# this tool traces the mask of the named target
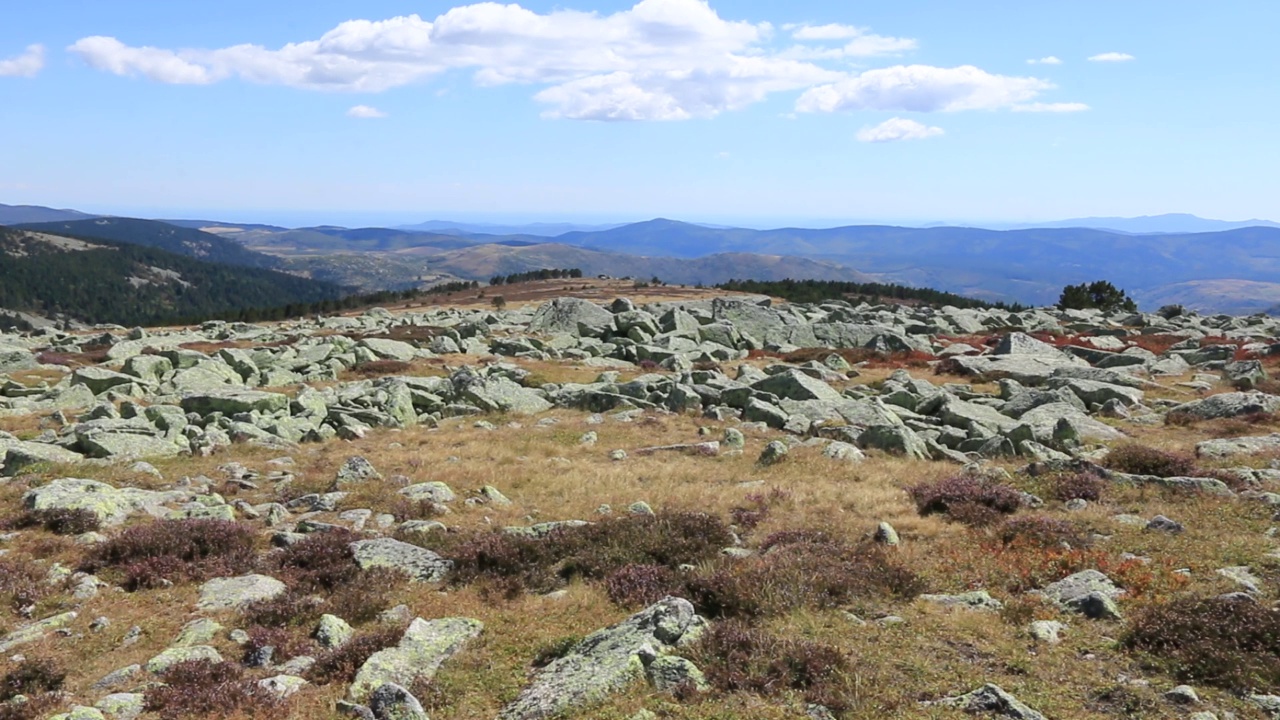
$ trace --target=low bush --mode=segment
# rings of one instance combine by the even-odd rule
[[[452,580],[456,585],[484,581],[508,594],[526,591],[541,592],[553,590],[572,578],[603,579],[627,565],[657,565],[673,569],[717,557],[722,548],[732,544],[733,537],[725,524],[712,516],[700,513],[660,512],[653,516],[641,515],[610,518],[591,525],[559,528],[540,538],[495,531],[476,533],[456,540],[441,552],[455,561]]]
[[[65,697],[61,691],[67,674],[61,665],[51,660],[40,658],[30,658],[22,660],[0,680],[0,720],[37,720],[50,716],[57,707],[63,703]],[[24,700],[14,702],[20,695]]]
[[[665,566],[631,564],[622,567],[608,576],[605,581],[605,588],[610,600],[621,607],[628,608],[646,607],[655,603],[667,596],[678,593],[682,585],[682,580],[677,572]]]
[[[0,558],[0,602],[14,612],[21,612],[34,606],[41,601],[55,594],[61,590],[59,586],[48,581],[48,568],[26,558]]]
[[[1242,692],[1269,692],[1280,685],[1280,613],[1264,605],[1247,599],[1184,597],[1151,606],[1133,618],[1122,641],[1125,647],[1142,653],[1154,664],[1183,682],[1204,684]]]
[[[1006,546],[1019,546],[1023,547],[1075,549],[1088,547],[1091,543],[1091,536],[1079,528],[1072,522],[1043,515],[1008,518],[999,529],[1000,540]]]
[[[270,627],[257,625],[246,630],[250,640],[242,646],[246,663],[259,656],[267,646],[273,649],[271,661],[277,663],[299,656],[312,654],[314,646],[310,639],[302,636],[298,632],[279,626]]]
[[[124,585],[128,591],[159,586],[165,582],[197,581],[219,576],[240,575],[252,570],[255,561],[254,532],[251,526],[228,521],[200,520],[165,520],[134,526],[89,551],[82,569],[94,573],[105,568],[119,569],[125,576]]]
[[[43,658],[26,658],[0,679],[0,701],[7,701],[19,695],[30,696],[61,690],[68,672],[58,663],[52,660]]]
[[[1189,455],[1165,451],[1135,443],[1125,443],[1112,448],[1103,463],[1106,467],[1123,473],[1163,477],[1195,476],[1197,469],[1196,459]]]
[[[558,638],[540,647],[531,662],[531,668],[540,669],[565,656],[576,646],[580,643],[583,638],[575,635],[571,635]]]
[[[241,612],[248,623],[266,626],[299,626],[313,624],[324,613],[334,614],[353,624],[368,622],[393,604],[394,596],[409,580],[403,573],[387,568],[359,569],[350,545],[362,536],[345,529],[335,529],[311,534],[269,558],[263,570],[285,583],[289,591],[273,599],[252,603]]]
[[[100,529],[101,523],[94,512],[83,509],[52,508],[43,510],[25,511],[17,516],[6,519],[2,526],[7,529],[25,529],[39,527],[59,535],[76,535]]]
[[[920,515],[943,514],[951,520],[977,526],[992,524],[1002,515],[1015,513],[1022,506],[1022,494],[1013,487],[982,478],[964,475],[933,482],[920,483],[908,490]]]
[[[404,626],[382,628],[368,633],[357,635],[341,646],[325,652],[318,656],[315,664],[306,672],[305,679],[319,686],[336,682],[345,683],[351,682],[362,665],[376,652],[397,645],[403,636],[405,630]]]
[[[1048,481],[1049,492],[1056,500],[1065,501],[1080,499],[1092,502],[1100,500],[1106,486],[1106,480],[1091,472],[1076,472],[1074,473],[1063,473],[1052,476]]]
[[[694,650],[692,659],[703,671],[712,687],[725,693],[744,692],[767,696],[773,696],[789,691],[800,692],[807,702],[820,704],[837,713],[849,710],[850,696],[846,683],[852,674],[852,664],[847,656],[837,648],[819,642],[779,637],[741,621],[715,623]]]
[[[807,532],[779,533],[766,539],[761,554],[743,559],[726,561],[711,574],[687,579],[684,593],[703,615],[721,618],[752,618],[777,615],[801,608],[821,609],[843,606],[854,600],[910,599],[924,590],[921,579],[880,546],[867,544],[854,546],[833,539],[823,533]]]
[[[734,524],[743,530],[752,530],[769,517],[773,508],[791,498],[791,492],[779,488],[773,488],[767,493],[753,493],[746,496],[746,504],[730,508],[730,516]]]
[[[353,373],[366,377],[379,377],[389,375],[400,375],[406,373],[411,367],[410,363],[402,361],[387,359],[373,360],[357,364],[351,368]]]
[[[161,674],[162,684],[151,685],[145,693],[144,706],[147,711],[157,713],[162,720],[183,720],[187,718],[225,717],[235,715],[245,717],[270,719],[286,717],[287,707],[256,686],[253,680],[245,678],[239,665],[228,662],[213,662],[206,660],[193,660],[178,663]]]

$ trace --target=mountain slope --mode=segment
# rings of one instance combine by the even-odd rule
[[[11,205],[0,204],[0,225],[16,225],[28,223],[37,223],[74,221],[92,218],[96,216],[69,209],[57,209],[41,206],[19,205],[15,206]]]
[[[340,287],[263,269],[213,264],[154,248],[99,240],[83,240],[12,228],[0,228],[0,307],[48,315],[63,314],[86,322],[137,325],[164,323],[180,318],[197,319],[242,309],[281,306],[340,297]]]
[[[279,268],[279,262],[276,258],[250,250],[232,240],[191,228],[184,228],[157,221],[128,218],[99,218],[86,220],[20,225],[24,229],[83,238],[89,238],[149,247],[214,263],[254,268]]]
[[[655,276],[668,283],[709,285],[742,278],[777,280],[792,278],[862,281],[874,280],[871,276],[837,264],[793,257],[747,253],[722,253],[694,259],[667,257],[650,257],[605,252],[555,243],[525,246],[488,244],[432,255],[418,249],[403,254],[422,257],[434,270],[469,279],[485,279],[497,274],[508,274],[546,268],[578,268],[588,275],[606,275],[614,277],[632,277],[645,280]]]
[[[1126,233],[1194,233],[1215,232],[1252,227],[1265,227],[1280,228],[1280,224],[1269,220],[1255,219],[1240,221],[1227,221],[1202,218],[1191,214],[1171,213],[1161,215],[1126,218],[1122,217],[1096,217],[1080,218],[1016,226],[1017,229],[1038,228],[1087,228],[1109,230]]]

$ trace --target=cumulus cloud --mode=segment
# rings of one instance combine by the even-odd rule
[[[895,117],[873,127],[865,127],[858,132],[856,138],[861,142],[877,143],[912,140],[919,140],[942,135],[946,132],[940,127],[928,126],[913,120]]]
[[[274,48],[246,44],[214,49],[175,49],[130,46],[113,37],[86,37],[67,48],[90,66],[109,73],[174,84],[208,84],[230,79],[313,90],[374,93],[427,80],[452,71],[469,72],[477,86],[530,85],[534,100],[546,106],[545,117],[596,120],[681,120],[710,117],[759,103],[775,93],[805,91],[797,108],[812,112],[862,107],[896,110],[945,110],[986,109],[1027,102],[1052,85],[1033,79],[991,75],[970,66],[949,69],[915,65],[850,74],[842,60],[900,54],[917,48],[917,40],[878,35],[853,25],[784,26],[794,46],[781,49],[772,24],[724,19],[704,0],[639,0],[633,7],[609,14],[563,9],[540,14],[517,5],[483,2],[455,7],[430,20],[414,15],[378,20],[345,21],[319,37]]]
[[[379,119],[387,117],[386,113],[374,107],[366,105],[357,105],[350,108],[346,113],[347,117],[362,119]]]
[[[807,50],[812,57],[836,59],[842,57],[869,57],[900,54],[918,48],[918,42],[914,39],[883,36],[872,33],[868,29],[844,24],[828,24],[824,25],[790,25],[783,28],[790,30],[793,38],[798,41],[823,41],[842,40],[849,41],[842,47],[837,49],[825,48],[803,48],[793,49],[793,54],[802,55]]]
[[[1127,53],[1115,52],[1108,52],[1095,55],[1089,57],[1088,60],[1094,62],[1108,62],[1113,63],[1131,61],[1137,59],[1132,55]]]
[[[44,66],[45,51],[43,45],[34,44],[27,47],[22,54],[12,58],[0,59],[0,77],[35,77]]]
[[[817,86],[805,91],[796,102],[798,112],[830,112],[854,110],[876,110],[926,112],[999,109],[1030,101],[1040,93],[1054,87],[1051,83],[1036,78],[1007,76],[992,74],[973,66],[943,68],[921,65],[910,65],[869,70],[832,83]]]
[[[1086,103],[1070,102],[1049,103],[1037,102],[1035,103],[1015,104],[1010,108],[1015,112],[1052,113],[1067,113],[1088,111],[1090,108]]]
[[[1035,65],[1039,64],[1046,65],[1061,65],[1063,61],[1055,56],[1047,56],[1039,59],[1028,59],[1027,64]]]

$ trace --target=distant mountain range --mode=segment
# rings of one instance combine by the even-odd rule
[[[611,229],[618,226],[622,223],[596,225],[565,223],[496,224],[486,223],[472,223],[443,220],[433,220],[422,223],[397,226],[393,229],[415,232],[424,232],[451,235],[485,234],[490,235],[527,235],[541,237],[555,237],[568,232],[588,232]]]
[[[1141,218],[1088,218],[1045,224],[1058,226],[998,230],[948,226],[917,228],[882,225],[758,230],[707,226],[664,219],[590,229],[575,229],[550,237],[538,234],[575,225],[483,226],[484,230],[522,230],[518,233],[476,232],[443,220],[403,228],[347,228],[328,226],[291,229],[268,225],[199,220],[156,221],[102,217],[45,208],[0,206],[0,218],[65,212],[76,218],[22,226],[42,232],[143,245],[219,264],[282,270],[363,290],[402,289],[455,278],[484,280],[491,276],[554,267],[578,267],[586,273],[691,284],[712,284],[731,279],[812,279],[899,283],[959,293],[981,299],[1051,305],[1064,285],[1106,279],[1127,290],[1146,307],[1178,302],[1203,311],[1255,312],[1275,308],[1280,298],[1280,224],[1260,220],[1248,225],[1176,215]],[[1087,225],[1114,225],[1110,230]]]
[[[1193,233],[1216,232],[1253,227],[1265,227],[1280,228],[1280,223],[1259,219],[1239,221],[1228,221],[1207,219],[1188,214],[1164,214],[1153,216],[1144,216],[1131,218],[1113,217],[1091,217],[1039,223],[1008,226],[1002,229],[1057,228],[1081,228],[1102,229],[1135,234],[1166,233]]]
[[[81,220],[91,218],[96,216],[72,210],[50,208],[41,206],[15,205],[0,204],[0,224],[5,226],[22,224]]]

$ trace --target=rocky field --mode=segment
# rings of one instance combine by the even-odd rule
[[[0,720],[123,718],[613,719],[958,718],[970,713],[1017,718],[1280,718],[1280,520],[1280,386],[1267,376],[1280,363],[1279,320],[1245,317],[1034,310],[1019,313],[837,303],[783,306],[755,296],[599,304],[571,296],[504,310],[436,306],[263,325],[208,323],[198,327],[0,334]]]

